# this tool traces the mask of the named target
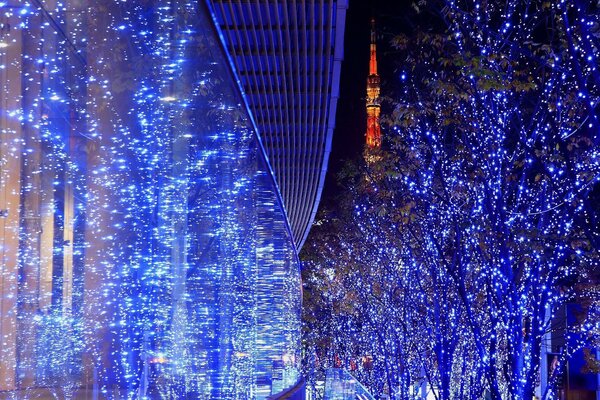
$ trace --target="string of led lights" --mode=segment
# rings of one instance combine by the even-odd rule
[[[0,303],[0,392],[21,398],[264,398],[294,385],[298,380],[301,290],[298,257],[276,186],[252,125],[207,6],[189,1],[34,2],[14,0],[0,2],[1,88],[4,102],[0,117],[2,136],[0,165],[3,192],[1,226],[3,238]]]
[[[435,393],[437,399],[481,398],[506,399],[555,398],[569,358],[599,337],[597,289],[589,289],[598,268],[598,207],[590,202],[600,183],[597,107],[600,94],[597,65],[600,13],[596,5],[583,2],[483,2],[466,0],[433,2],[425,12],[438,11],[442,30],[424,29],[394,38],[401,70],[391,126],[383,135],[383,150],[360,171],[349,175],[348,216],[338,211],[321,224],[323,232],[312,242],[314,259],[309,265],[305,286],[324,293],[307,299],[312,341],[324,365],[355,369],[355,375],[376,393],[389,393],[403,399]],[[588,312],[576,323],[559,319],[574,302]],[[556,366],[548,365],[547,353],[556,355]],[[561,349],[553,348],[557,336],[564,343]]]

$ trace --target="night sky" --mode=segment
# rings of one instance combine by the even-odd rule
[[[342,66],[340,90],[332,148],[325,187],[322,200],[326,203],[332,200],[339,189],[336,183],[336,176],[345,160],[355,158],[361,155],[365,138],[366,121],[365,98],[369,59],[370,29],[370,21],[373,16],[377,20],[379,73],[382,81],[382,95],[386,95],[386,88],[392,85],[396,75],[390,54],[389,42],[395,32],[401,32],[410,29],[410,22],[404,17],[412,2],[404,0],[381,0],[377,1],[357,0],[350,0],[346,18],[344,58]],[[382,112],[387,110],[384,104]]]

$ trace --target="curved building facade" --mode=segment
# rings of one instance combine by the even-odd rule
[[[315,216],[322,192],[331,146],[339,88],[341,62],[343,57],[343,41],[347,0],[255,1],[225,0],[209,0],[245,96],[275,175],[298,248],[302,247]]]
[[[278,187],[277,167],[246,91],[220,24],[214,3],[181,0],[67,1],[9,0],[0,3],[0,343],[0,399],[262,399],[293,386],[299,381],[301,285],[296,236],[287,215],[296,211],[284,204],[286,191]],[[304,138],[287,143],[301,148]],[[240,27],[240,35],[255,31]]]

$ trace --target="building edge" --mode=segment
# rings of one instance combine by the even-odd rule
[[[224,35],[219,25],[216,13],[211,3],[211,0],[204,0],[204,4],[212,22],[212,27],[219,38],[221,50],[224,54],[229,64],[229,72],[236,83],[237,88],[243,102],[243,106],[246,111],[248,116],[258,143],[261,155],[267,167],[269,176],[274,185],[276,197],[284,215],[286,231],[290,237],[296,260],[300,265],[299,252],[299,248],[294,237],[287,211],[270,161],[259,130],[249,104],[246,94],[244,90],[236,68],[230,53],[228,50]]]
[[[338,0],[336,8],[336,23],[334,53],[332,84],[332,90],[329,102],[329,110],[326,142],[323,160],[316,194],[313,207],[304,232],[297,246],[298,250],[302,249],[310,231],[318,210],[324,187],[332,145],[333,131],[334,131],[337,108],[340,90],[341,66],[344,56],[344,43],[346,16],[346,11],[348,8],[348,0]]]

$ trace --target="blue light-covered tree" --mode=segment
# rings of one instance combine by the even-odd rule
[[[411,398],[420,382],[427,381],[438,399],[463,398],[532,399],[539,385],[543,341],[547,340],[555,315],[566,303],[582,297],[575,289],[598,267],[598,208],[590,199],[598,187],[600,169],[597,106],[600,94],[598,69],[598,7],[584,2],[483,2],[467,0],[422,3],[416,21],[426,14],[435,16],[412,35],[400,35],[394,39],[399,61],[398,87],[384,150],[367,153],[366,164],[352,172],[348,184],[352,214],[340,219],[334,245],[324,245],[317,229],[306,274],[307,285],[324,284],[328,290],[337,279],[340,293],[376,293],[379,281],[385,285],[386,301],[353,294],[351,302],[366,338],[362,342],[344,326],[337,327],[346,344],[358,343],[356,354],[370,354],[388,381],[371,385],[376,390],[398,391],[400,398]],[[566,339],[559,365],[541,396],[550,399],[565,361],[586,343],[598,322],[590,311],[588,319],[562,332]],[[386,357],[393,347],[393,365],[401,365],[404,375],[391,372]],[[394,345],[384,336],[389,329],[399,338]],[[365,327],[366,320],[380,321],[380,326]],[[343,304],[350,301],[338,293],[336,300]],[[334,340],[330,353],[341,353]],[[597,307],[597,299],[590,299],[589,308]],[[316,299],[308,298],[309,308]]]

